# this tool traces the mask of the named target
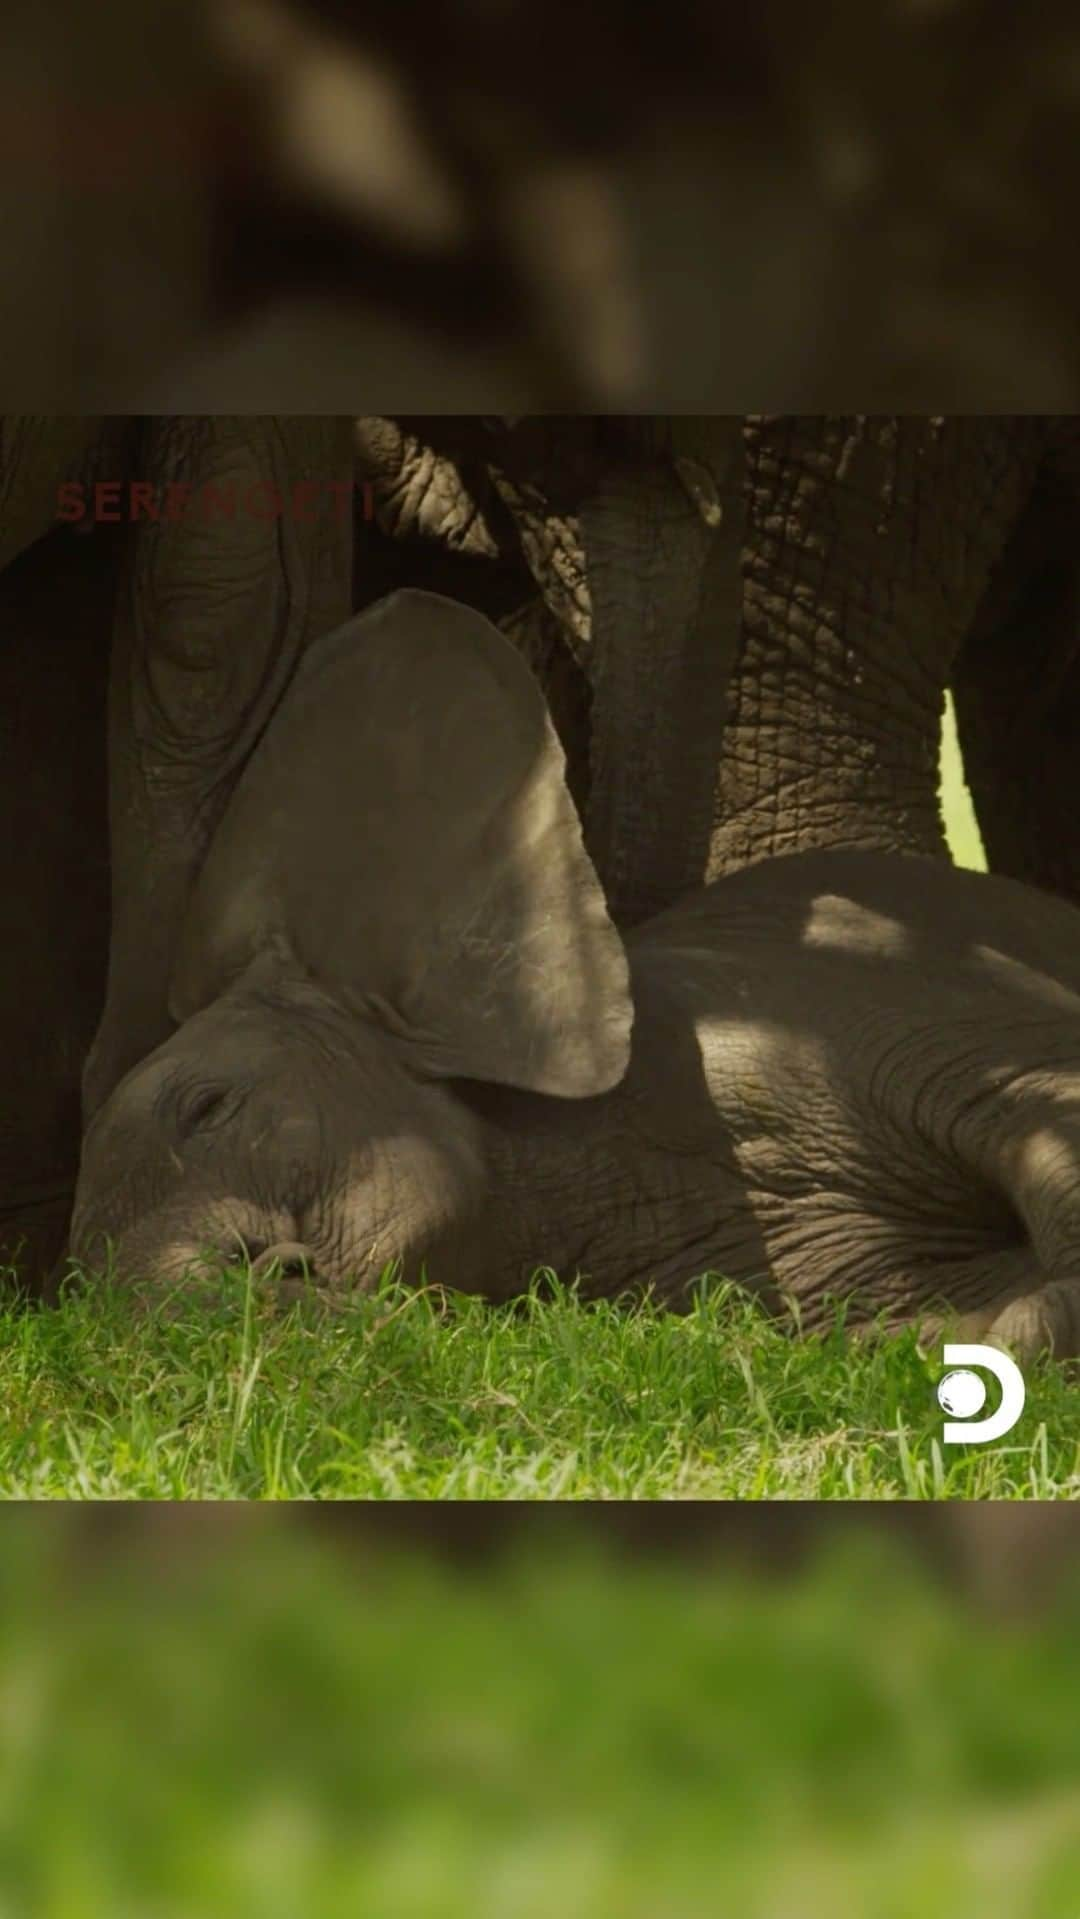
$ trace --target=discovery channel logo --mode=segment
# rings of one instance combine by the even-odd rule
[[[1024,1380],[1016,1363],[999,1348],[976,1344],[946,1344],[943,1349],[944,1364],[950,1368],[937,1385],[937,1399],[943,1411],[953,1416],[943,1426],[943,1440],[945,1444],[984,1443],[1001,1438],[1015,1426],[1023,1411],[1026,1397]],[[975,1417],[984,1407],[987,1397],[986,1383],[974,1367],[987,1371],[997,1379],[1001,1390],[1000,1404],[995,1411],[980,1419]]]

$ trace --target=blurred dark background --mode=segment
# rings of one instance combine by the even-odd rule
[[[707,0],[677,0],[651,11],[505,0],[435,0],[421,11],[366,0],[125,0],[107,9],[17,0],[6,9],[0,137],[5,273],[1,340],[9,404],[64,409],[573,410],[1072,410],[1080,388],[1077,249],[1072,245],[1080,25],[1063,0],[1020,10],[1001,0],[899,0],[871,9],[843,0],[825,12],[775,0],[742,14]]]

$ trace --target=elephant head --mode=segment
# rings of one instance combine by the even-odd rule
[[[189,903],[170,987],[175,1033],[122,1080],[87,1132],[71,1239],[76,1256],[92,1260],[110,1238],[123,1271],[163,1278],[180,1274],[203,1250],[305,1260],[330,1284],[380,1268],[392,1256],[422,1255],[469,1220],[485,1192],[481,1123],[455,1093],[455,1081],[479,1081],[575,1101],[606,1093],[626,1072],[632,1014],[625,951],[608,915],[563,776],[564,760],[539,689],[513,648],[481,615],[431,593],[399,591],[313,645],[235,790]]]

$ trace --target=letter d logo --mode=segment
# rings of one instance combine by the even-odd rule
[[[937,1388],[938,1401],[944,1411],[958,1416],[943,1426],[943,1443],[984,1443],[1002,1437],[1015,1426],[1023,1411],[1026,1393],[1023,1377],[1016,1363],[998,1348],[977,1344],[947,1344],[942,1351],[945,1364],[963,1369],[949,1372],[940,1381]],[[986,1385],[977,1373],[965,1369],[972,1366],[983,1368],[995,1376],[1001,1386],[1001,1403],[997,1410],[981,1420],[970,1417],[981,1410],[986,1400]]]

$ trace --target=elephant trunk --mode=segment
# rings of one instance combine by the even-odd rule
[[[743,524],[743,424],[740,416],[672,422],[663,454],[633,445],[613,459],[581,509],[581,529],[591,613],[590,674],[593,690],[590,794],[585,835],[617,924],[628,926],[646,919],[707,879],[716,816],[717,789],[730,679],[738,653],[741,624]]]

